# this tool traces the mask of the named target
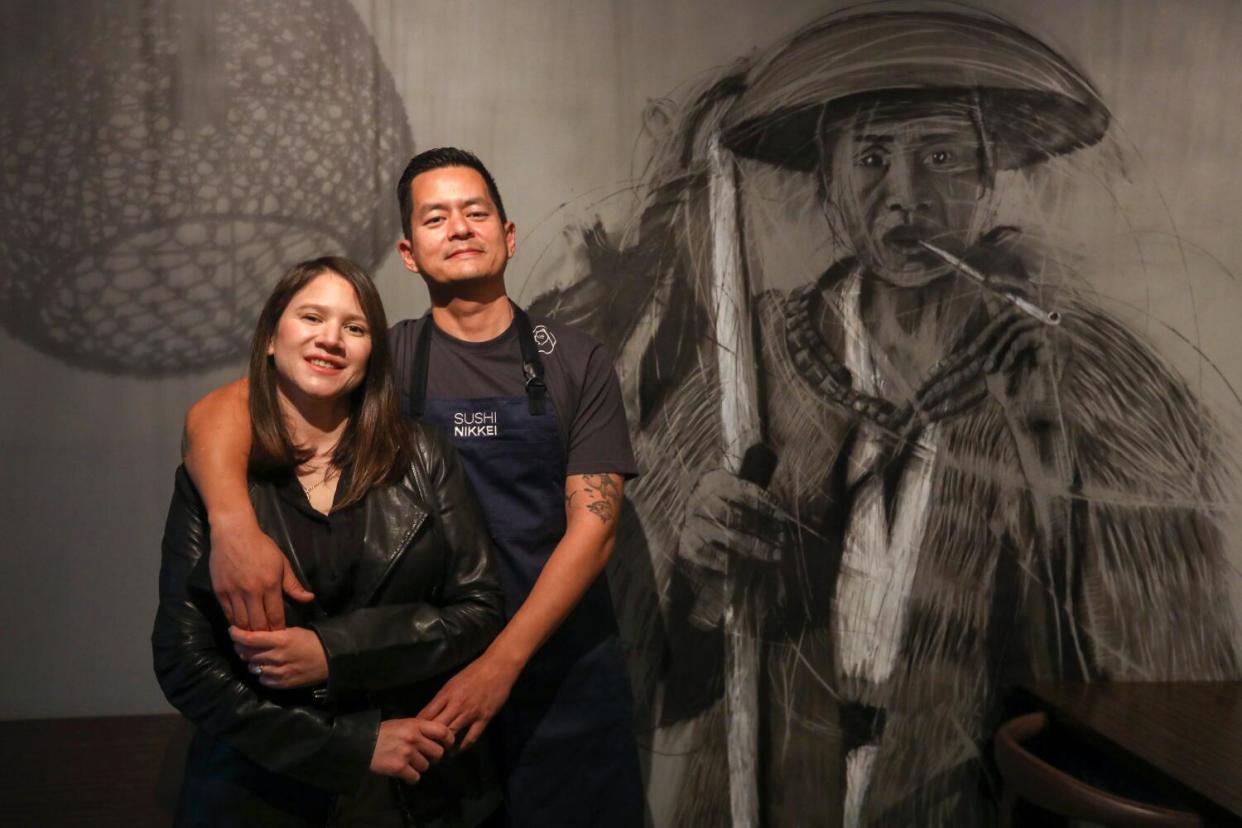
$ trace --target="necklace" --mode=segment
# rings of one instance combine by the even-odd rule
[[[322,479],[309,487],[302,485],[299,479],[299,484],[308,497],[312,492],[326,484],[329,479],[329,475],[331,471],[331,466],[326,466],[324,472]]]
[[[906,414],[886,400],[854,390],[852,374],[830,353],[828,345],[816,329],[811,317],[819,302],[824,279],[791,292],[784,303],[785,341],[787,352],[800,376],[822,400],[844,406],[886,428],[891,428],[905,419]]]

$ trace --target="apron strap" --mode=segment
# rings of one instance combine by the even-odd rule
[[[545,412],[546,388],[543,367],[534,339],[529,316],[510,300],[512,306],[522,359],[526,394],[531,415],[540,416]],[[427,381],[429,370],[431,336],[434,324],[429,310],[423,317],[415,348],[413,372],[408,398],[410,417],[420,419],[425,409]]]
[[[434,323],[429,309],[421,321],[421,326],[415,347],[413,372],[408,398],[409,414],[412,419],[421,419],[425,409],[427,380],[429,369],[431,335]]]
[[[543,365],[534,339],[529,316],[513,302],[514,322],[517,326],[519,343],[522,357],[526,392],[530,414],[534,416],[541,416],[545,409],[546,387],[543,378]]]

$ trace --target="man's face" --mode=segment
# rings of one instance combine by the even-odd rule
[[[891,284],[906,287],[921,286],[947,274],[949,268],[918,245],[921,239],[959,255],[973,245],[982,231],[987,209],[980,209],[992,184],[984,166],[977,127],[960,107],[939,107],[893,107],[864,111],[826,142],[823,150],[831,161],[830,202],[836,206],[855,251],[868,271]]]
[[[400,240],[398,249],[407,268],[440,287],[460,286],[464,288],[474,284],[502,278],[508,260],[515,252],[515,229],[512,222],[502,222],[482,176],[472,168],[453,166],[426,171],[411,181],[412,208],[410,238]]]

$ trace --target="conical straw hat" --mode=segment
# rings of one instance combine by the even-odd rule
[[[999,169],[1017,168],[1096,143],[1105,134],[1110,116],[1095,90],[1069,62],[1035,38],[998,19],[952,12],[894,12],[832,17],[801,32],[760,59],[745,76],[744,89],[722,120],[723,143],[737,155],[808,172],[818,165],[818,132],[838,128],[862,108],[886,101],[917,103],[956,100],[977,102]]]

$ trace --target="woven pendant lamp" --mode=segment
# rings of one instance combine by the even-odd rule
[[[322,254],[343,254],[372,269],[384,258],[399,231],[392,187],[413,146],[401,100],[367,30],[347,0],[130,1],[105,4],[53,2],[26,5],[19,21],[31,36],[5,57],[0,112],[0,322],[12,335],[70,364],[113,373],[153,376],[209,369],[237,359],[245,352],[258,309],[275,279],[294,261]]]

